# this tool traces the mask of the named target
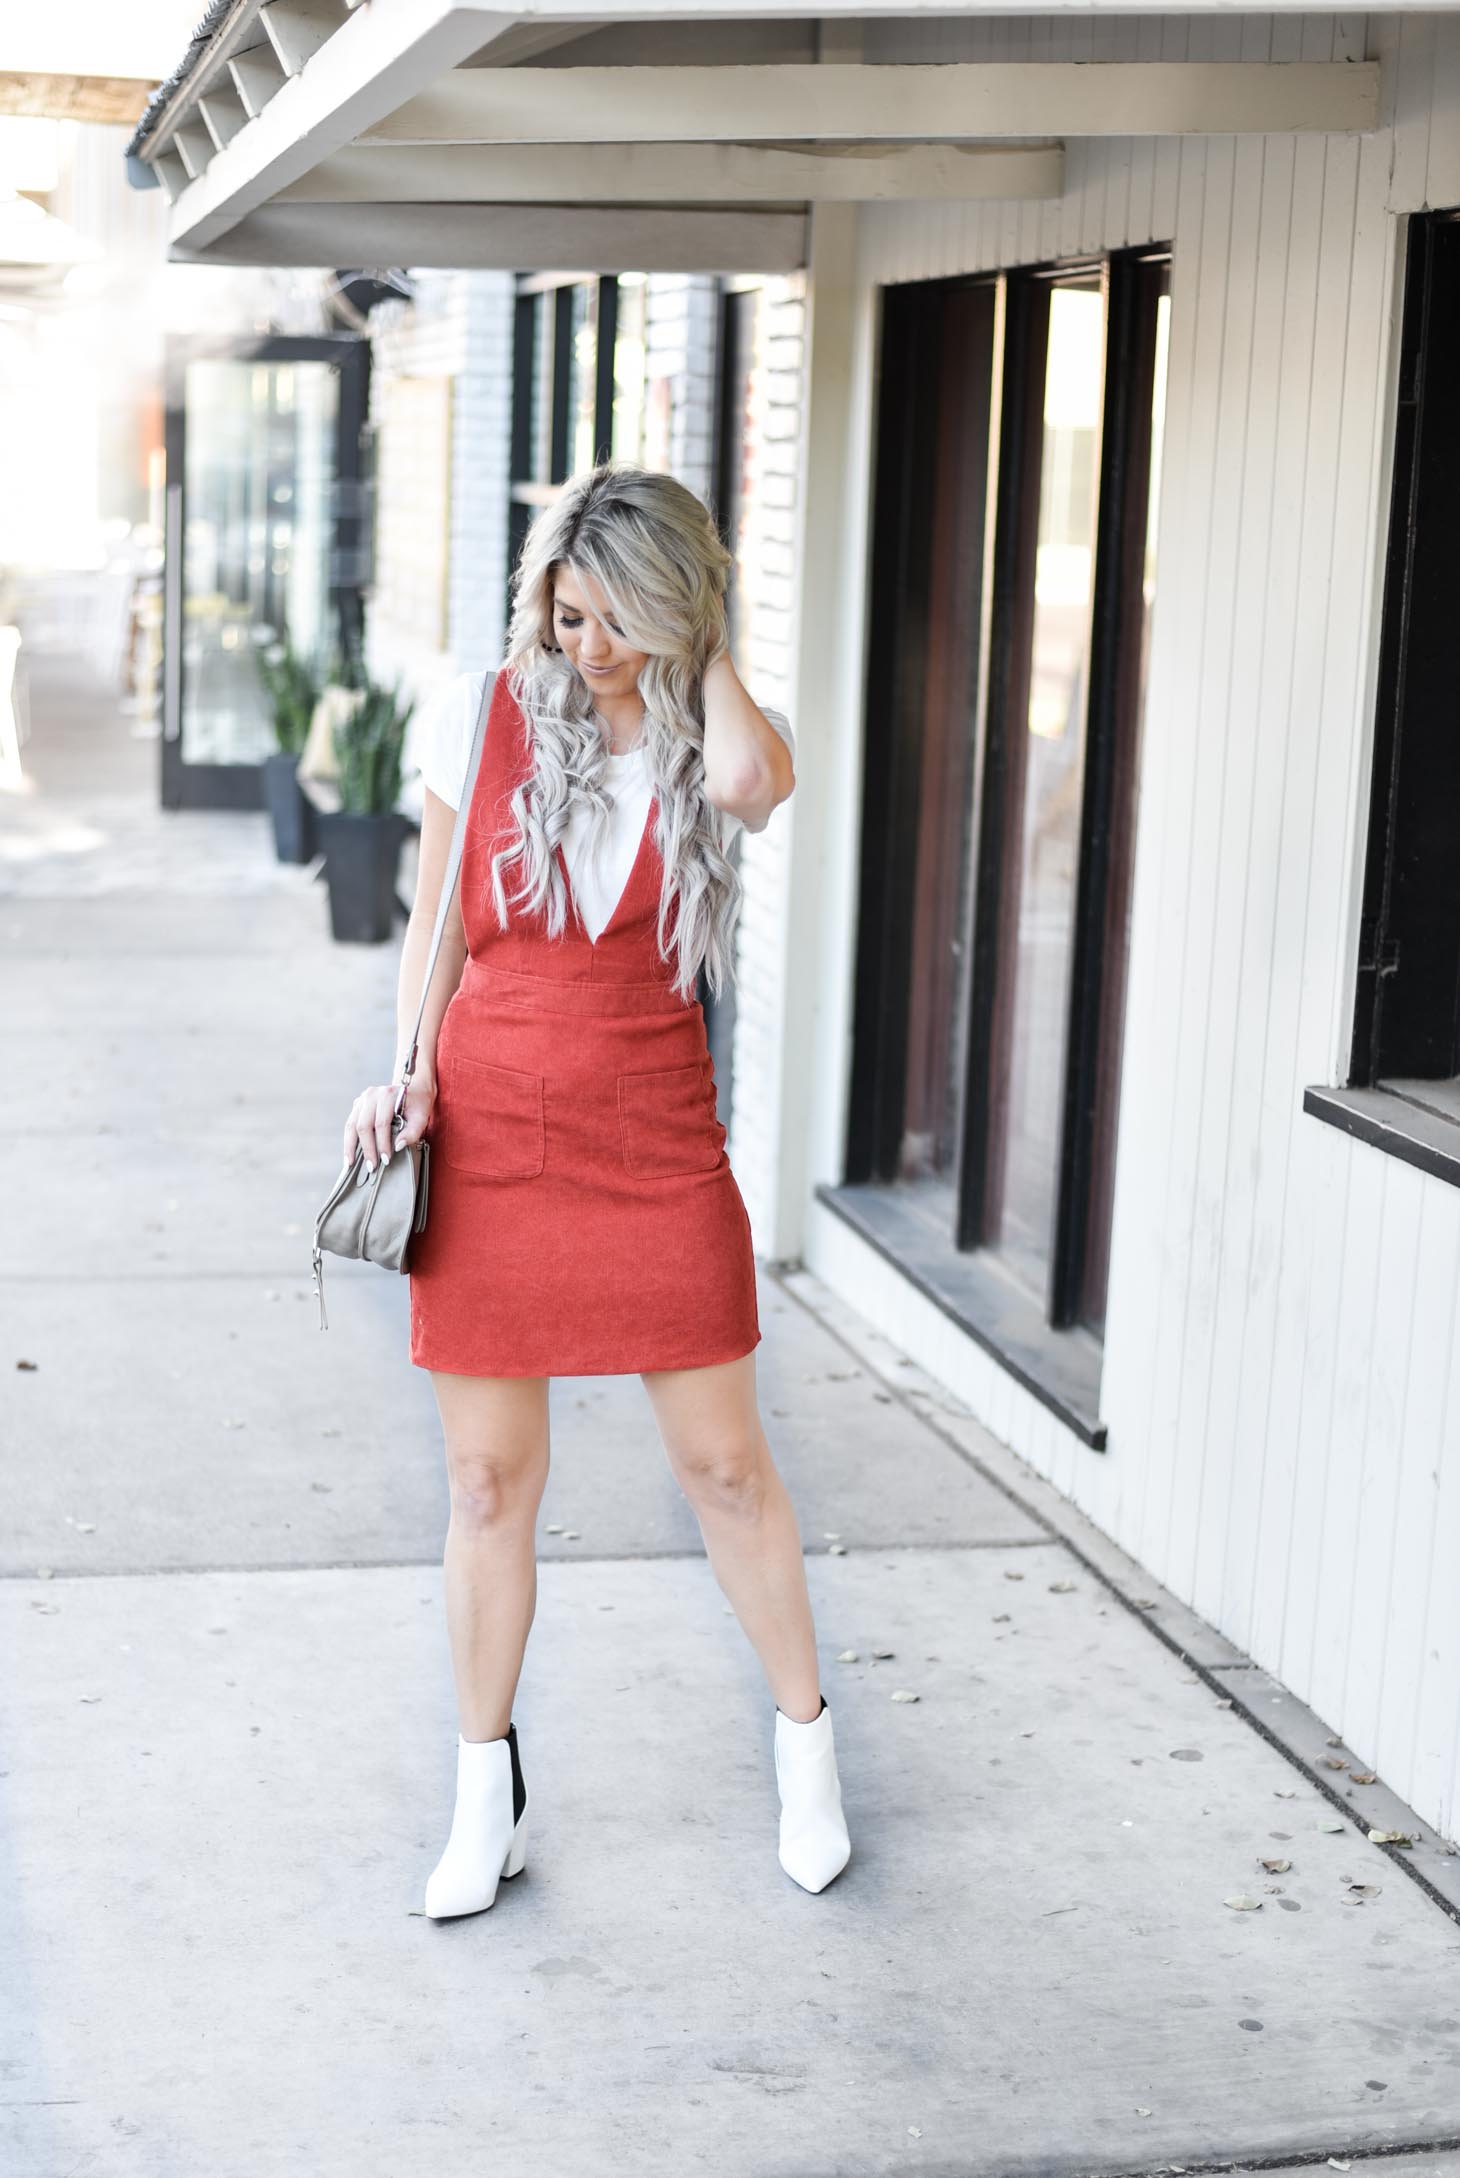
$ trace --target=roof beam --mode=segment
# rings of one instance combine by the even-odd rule
[[[306,64],[329,40],[340,26],[345,12],[340,0],[267,0],[260,10],[260,21],[283,70],[289,77],[300,73]]]
[[[265,46],[234,56],[228,63],[228,73],[241,103],[250,119],[256,119],[286,80],[286,74],[272,46]]]
[[[363,144],[737,141],[858,139],[870,142],[987,139],[1371,130],[1378,120],[1378,62],[1195,62],[862,64],[516,69],[460,68],[403,103],[356,139]]]
[[[197,109],[216,148],[221,149],[232,139],[250,118],[237,91],[229,79],[220,79],[197,99]]]
[[[204,251],[174,250],[174,259],[263,265],[402,264],[426,268],[517,270],[521,267],[588,272],[648,271],[776,273],[797,270],[805,261],[807,219],[802,211],[715,207],[496,206],[438,204],[325,206],[274,202],[257,209]]]
[[[190,179],[197,180],[205,171],[217,148],[203,130],[194,125],[174,129],[166,148],[175,152]]]
[[[673,143],[664,144],[384,147],[339,152],[276,194],[275,203],[577,203],[656,204],[1001,199],[1047,199],[1062,194],[1064,157],[1062,146],[936,144],[828,146]]]
[[[269,98],[259,113],[222,151],[198,164],[194,180],[173,207],[170,233],[173,254],[196,256],[283,187],[388,115],[395,106],[451,71],[515,25],[513,17],[474,0],[370,0],[346,16],[321,48]],[[186,132],[187,97],[179,108]]]

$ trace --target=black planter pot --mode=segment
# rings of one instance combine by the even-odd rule
[[[315,839],[315,807],[300,787],[297,776],[298,756],[277,752],[265,757],[263,766],[266,802],[271,815],[277,856],[281,863],[301,863],[309,861],[317,851]]]
[[[333,938],[346,942],[382,943],[391,938],[396,902],[396,881],[400,850],[407,827],[401,814],[369,815],[315,811],[315,822],[319,848],[324,852]]]

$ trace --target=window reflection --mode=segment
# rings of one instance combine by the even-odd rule
[[[1042,1298],[1047,1284],[1053,1244],[1080,823],[1103,363],[1104,299],[1097,284],[1055,286],[1049,300],[1028,703],[1020,750],[1023,767],[1022,814],[1014,842],[1016,900],[1012,960],[1002,964],[1012,986],[1006,1113],[995,1238],[1011,1269]]]
[[[251,629],[261,624],[289,638],[301,652],[318,655],[331,640],[329,585],[336,452],[337,372],[326,362],[274,364],[228,359],[193,359],[185,375],[183,716],[182,750],[185,763],[257,763],[276,747],[255,661]]]

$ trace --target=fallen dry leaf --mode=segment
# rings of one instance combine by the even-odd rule
[[[874,1648],[871,1652],[873,1658],[877,1660],[890,1660],[894,1658],[896,1653],[889,1648]]]
[[[1049,1583],[1049,1592],[1056,1593],[1066,1593],[1073,1592],[1077,1585],[1073,1580],[1061,1579]]]
[[[1224,1905],[1234,1910],[1245,1911],[1261,1910],[1261,1901],[1246,1894],[1235,1894],[1224,1898]]]
[[[1338,1819],[1330,1818],[1321,1818],[1316,1822],[1316,1827],[1319,1831],[1329,1833],[1340,1833],[1346,1829],[1347,1825]]]
[[[838,1542],[833,1542],[828,1547],[828,1554],[833,1555],[843,1555],[847,1554],[846,1546],[842,1543]]]
[[[1412,1847],[1416,1841],[1412,1835],[1395,1830],[1370,1829],[1367,1834],[1369,1841],[1378,1844],[1392,1844],[1404,1847]]]
[[[917,1692],[904,1689],[893,1690],[890,1699],[895,1702],[906,1703],[917,1702],[920,1698]]]
[[[1024,1575],[1022,1571],[1005,1568],[1004,1571],[1004,1578],[1011,1581],[1022,1581]]]
[[[1347,1763],[1345,1758],[1329,1755],[1322,1757],[1324,1765],[1331,1769],[1341,1771],[1347,1768]]]
[[[1291,1871],[1292,1862],[1288,1859],[1283,1857],[1261,1857],[1260,1864],[1268,1873],[1279,1874]]]
[[[859,1661],[859,1653],[851,1648],[838,1653],[836,1660],[843,1663]]]
[[[37,1371],[38,1363],[29,1359],[17,1359],[15,1366],[17,1370],[26,1371]]]
[[[1376,1782],[1376,1773],[1369,1771],[1359,1772],[1351,1770],[1350,1775],[1352,1783],[1367,1785]]]

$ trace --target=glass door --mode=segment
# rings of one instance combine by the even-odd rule
[[[364,567],[360,449],[368,379],[368,343],[352,336],[276,337],[234,344],[179,344],[169,352],[164,733],[162,795],[164,806],[256,806],[261,798],[261,763],[275,746],[256,660],[259,643],[287,639],[297,651],[323,663],[357,632]]]

